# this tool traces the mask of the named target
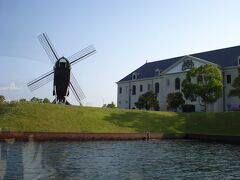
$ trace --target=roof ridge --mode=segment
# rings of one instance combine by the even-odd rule
[[[166,59],[159,60],[146,63],[141,66],[134,71],[139,71],[141,75],[140,74],[139,79],[150,77],[154,77],[154,68],[162,68],[162,70],[166,69],[167,68],[176,62],[180,59],[186,56],[190,56],[198,58],[217,64],[222,67],[235,66],[237,66],[237,58],[239,58],[240,54],[240,45],[236,46],[234,46],[223,48],[207,51],[206,51],[179,56]],[[131,80],[131,73],[130,73],[118,82],[124,81]]]
[[[187,55],[183,55],[183,56],[179,56],[166,59],[156,60],[157,61],[148,62],[147,64],[155,63],[161,61],[166,61],[175,59],[184,57],[184,56],[188,56]]]
[[[202,52],[188,54],[177,56],[171,58],[156,60],[151,62],[147,62],[147,64],[153,63],[161,61],[165,61],[174,59],[179,58],[181,58],[185,56],[192,56],[204,53],[209,53],[214,51],[227,50],[228,49],[240,47],[240,45],[236,45],[238,46],[234,46],[223,48],[215,49],[207,51],[200,51]]]
[[[203,51],[198,53],[190,54],[191,55],[199,54],[204,53],[209,53],[214,51],[227,50],[228,49],[240,47],[240,45],[236,46],[234,46],[223,48],[210,50],[208,51]]]

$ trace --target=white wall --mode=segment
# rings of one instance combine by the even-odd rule
[[[240,103],[240,99],[237,97],[230,97],[228,96],[231,89],[233,89],[232,85],[234,81],[235,78],[238,77],[238,71],[237,67],[233,68],[224,70],[225,78],[224,76],[225,82],[224,81],[225,87],[225,107],[226,111],[232,110],[236,108],[239,108]],[[229,85],[227,82],[227,75],[231,75],[231,82]]]
[[[175,90],[175,79],[180,78],[181,83],[186,77],[186,71],[182,71],[182,66],[183,62],[178,63],[171,69],[165,72],[165,74],[155,77],[144,79],[138,79],[127,82],[122,82],[118,83],[118,90],[119,92],[119,88],[122,87],[122,93],[120,94],[118,93],[118,108],[129,108],[129,90],[131,91],[133,85],[137,86],[136,87],[136,95],[132,95],[132,92],[130,92],[130,98],[131,104],[130,108],[135,108],[135,102],[137,102],[140,95],[148,91],[148,84],[152,85],[150,90],[155,90],[155,83],[159,83],[160,87],[159,91],[160,91],[157,98],[159,102],[161,112],[162,111],[167,111],[167,102],[166,104],[167,95],[172,92],[177,92],[181,90]],[[237,67],[229,69],[224,69],[225,76],[224,78],[225,96],[225,108],[227,111],[228,106],[235,107],[240,107],[240,99],[237,97],[228,97],[229,90],[233,88],[231,85],[235,79],[238,75]],[[207,105],[207,111],[214,112],[219,112],[223,111],[223,97],[220,97],[216,103]],[[195,105],[195,111],[201,111],[201,107],[198,101],[192,102],[186,99],[186,104],[191,104]],[[193,58],[194,66],[198,67],[206,63]],[[227,84],[226,77],[229,73],[232,77],[232,82],[231,84]],[[143,85],[143,90],[144,91],[140,92],[140,85]],[[168,86],[167,81],[171,82]],[[128,91],[125,89],[128,88]]]
[[[169,74],[182,72],[182,67],[184,62],[184,58],[182,59],[183,61],[180,61],[180,62],[176,64],[176,66],[172,68],[164,74]],[[195,66],[196,68],[204,64],[207,64],[205,63],[204,62],[194,58],[188,58],[191,59],[194,64],[194,68]],[[186,71],[190,70],[188,69],[186,70],[184,71]]]

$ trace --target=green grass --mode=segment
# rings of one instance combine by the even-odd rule
[[[0,126],[3,130],[41,132],[145,132],[176,133],[212,134],[227,135],[240,135],[240,112],[210,113],[186,113],[164,112],[115,109],[108,109],[88,107],[69,106],[50,104],[24,103],[18,103],[14,104],[0,104]]]

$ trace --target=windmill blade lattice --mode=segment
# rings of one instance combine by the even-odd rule
[[[39,40],[45,51],[52,63],[55,63],[59,58],[59,57],[54,47],[51,42],[46,33],[42,33],[44,34],[40,34],[38,37]]]
[[[94,54],[95,52],[96,54],[96,50],[93,45],[91,45],[87,47],[78,52],[67,58],[69,61],[71,65],[75,64]]]
[[[39,77],[28,83],[27,85],[30,90],[33,91],[41,87],[49,82],[53,80],[54,76],[54,71],[52,70]]]
[[[85,96],[82,90],[73,74],[71,72],[70,77],[70,88],[78,102],[81,104],[81,102],[85,97]]]
[[[96,53],[96,50],[93,45],[89,46],[67,58],[63,56],[59,58],[59,57],[54,47],[51,42],[46,33],[44,33],[40,35],[39,34],[38,38],[49,58],[54,65],[52,70],[37,78],[27,84],[28,88],[32,91],[33,91],[41,87],[51,81],[54,80],[53,85],[53,94],[55,97],[55,103],[66,103],[67,101],[66,99],[69,94],[68,92],[69,88],[70,88],[73,94],[79,103],[81,105],[82,105],[81,101],[85,98],[85,96],[82,90],[73,74],[71,72],[71,65],[75,64],[81,61],[95,53]]]

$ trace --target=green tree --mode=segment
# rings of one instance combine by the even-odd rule
[[[35,97],[34,97],[29,101],[37,103],[42,103],[43,101],[43,99]]]
[[[182,91],[186,99],[190,99],[192,101],[196,100],[198,97],[199,103],[203,108],[204,106],[204,111],[206,111],[206,107],[208,103],[213,103],[217,101],[222,95],[222,90],[223,86],[222,81],[222,74],[220,70],[217,66],[214,66],[209,64],[205,64],[197,68],[193,67],[190,71],[187,72],[186,78],[182,83]]]
[[[184,101],[183,96],[181,92],[172,92],[174,93],[169,93],[167,97],[168,109],[172,109],[176,111],[176,110],[178,107],[182,108],[182,107],[185,103],[185,99]]]
[[[50,103],[50,100],[48,98],[44,98],[43,101],[43,103]]]
[[[230,90],[229,95],[230,96],[236,96],[240,98],[240,77],[236,77],[234,80],[233,84],[232,85],[233,89]]]
[[[147,92],[143,94],[139,97],[138,102],[135,103],[135,106],[139,109],[144,109],[148,110],[150,109],[159,110],[159,102],[157,100],[157,94],[152,91],[148,91],[150,92]]]
[[[21,102],[25,102],[28,101],[24,98],[22,98],[18,101]]]
[[[236,96],[240,98],[240,69],[239,67],[238,72],[239,73],[238,77],[235,78],[233,84],[232,85],[233,89],[230,90],[229,95],[230,96]]]
[[[113,103],[115,102],[111,102],[109,105],[108,103],[106,107],[109,108],[115,108],[117,106]]]
[[[33,99],[32,97],[30,101],[33,102],[38,102],[38,98],[37,97],[33,97]]]
[[[0,95],[0,103],[1,103],[5,101],[5,97],[2,95]]]

